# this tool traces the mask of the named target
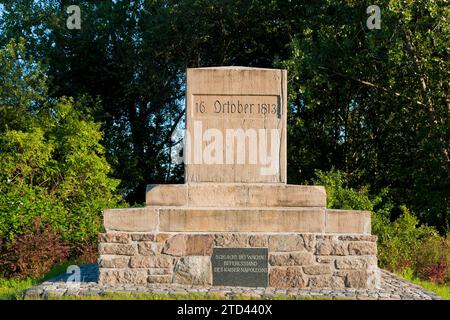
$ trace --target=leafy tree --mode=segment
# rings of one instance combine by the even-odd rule
[[[443,231],[449,229],[449,167],[448,150],[449,134],[448,57],[448,12],[443,1],[384,1],[378,4],[381,8],[382,26],[380,30],[368,30],[365,25],[367,16],[365,10],[371,4],[367,1],[324,1],[316,6],[312,16],[307,19],[305,29],[295,37],[291,44],[292,57],[279,64],[287,68],[291,83],[290,90],[289,138],[288,149],[291,181],[296,183],[313,178],[315,169],[329,170],[334,167],[345,172],[353,186],[370,186],[372,193],[376,193],[388,186],[398,204],[406,203],[422,221],[437,226]]]
[[[182,182],[182,168],[171,165],[172,132],[183,125],[185,83],[184,74],[186,67],[225,65],[242,65],[260,67],[283,67],[288,69],[289,81],[288,146],[288,178],[291,183],[312,182],[316,168],[327,172],[333,167],[343,172],[352,187],[367,186],[374,195],[389,186],[395,205],[406,204],[422,223],[438,226],[441,233],[449,230],[450,202],[448,145],[450,133],[448,68],[449,18],[445,0],[384,0],[377,3],[381,10],[381,29],[369,30],[366,26],[367,8],[373,2],[356,0],[296,1],[147,0],[79,2],[82,10],[82,30],[67,30],[65,9],[72,1],[53,0],[31,1],[4,1],[4,11],[0,19],[0,43],[6,46],[9,39],[23,37],[25,47],[46,66],[50,96],[55,99],[68,96],[95,102],[76,103],[76,110],[92,114],[95,121],[102,123],[103,145],[114,176],[122,181],[120,189],[130,203],[142,202],[146,183]],[[25,110],[33,106],[23,102]]]
[[[1,63],[0,72],[5,75],[5,81],[0,84],[0,91],[15,97],[15,101],[33,101],[18,106],[23,106],[21,117],[28,123],[21,128],[10,129],[5,123],[0,140],[0,238],[5,238],[11,242],[17,236],[28,230],[36,217],[40,218],[43,223],[51,225],[55,230],[64,231],[64,237],[75,244],[94,240],[101,228],[102,220],[102,209],[118,205],[119,199],[114,194],[119,181],[109,177],[110,167],[104,156],[104,148],[100,143],[102,136],[100,124],[93,122],[89,115],[83,114],[76,109],[77,104],[70,98],[51,99],[46,96],[36,94],[29,98],[29,92],[45,92],[45,82],[35,82],[43,87],[37,88],[30,84],[30,91],[8,91],[9,85],[17,78],[42,78],[38,67],[32,72],[24,65],[18,69],[19,61],[25,54],[22,47],[11,42],[6,49],[0,51]],[[15,72],[4,70],[13,67]],[[15,51],[10,48],[16,48],[20,54]]]

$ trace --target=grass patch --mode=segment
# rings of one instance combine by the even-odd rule
[[[446,300],[450,300],[450,283],[437,284],[430,281],[424,280],[418,278],[413,275],[412,270],[408,269],[407,269],[399,274],[400,276],[409,281],[413,283],[422,287],[427,290],[435,293],[441,297]]]
[[[0,278],[0,300],[19,300],[23,299],[25,290],[40,283],[62,274],[66,272],[68,266],[74,264],[73,262],[65,262],[60,264],[56,264],[51,270],[50,272],[46,274],[43,278],[39,279],[33,279],[29,278],[25,279],[19,279],[15,278],[9,279]]]
[[[0,300],[19,300],[23,299],[23,291],[38,283],[37,281],[32,279],[0,279]]]

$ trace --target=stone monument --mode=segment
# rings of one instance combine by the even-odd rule
[[[169,185],[148,185],[146,193],[146,208],[110,209],[104,211],[105,233],[99,234],[99,282],[108,285],[129,284],[171,283],[207,286],[232,286],[298,288],[328,287],[333,288],[373,288],[379,285],[379,273],[376,256],[376,237],[371,234],[371,212],[327,209],[325,188],[318,186],[288,185],[286,177],[286,146],[287,82],[285,70],[236,67],[187,69],[185,168],[185,184]]]

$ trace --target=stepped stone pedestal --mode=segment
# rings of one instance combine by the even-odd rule
[[[371,234],[371,212],[326,209],[326,192],[322,186],[286,185],[285,147],[286,143],[286,73],[282,70],[240,68],[239,67],[188,69],[187,94],[187,132],[196,133],[195,120],[202,121],[203,128],[217,128],[219,133],[231,128],[278,130],[279,134],[269,143],[272,149],[271,159],[275,162],[275,171],[260,170],[269,162],[233,164],[207,161],[203,163],[186,161],[186,183],[174,185],[148,185],[146,195],[146,208],[110,209],[104,211],[105,232],[99,235],[99,251],[100,283],[112,285],[127,284],[171,283],[208,286],[219,285],[291,288],[325,287],[334,288],[373,288],[379,285],[380,278],[376,256],[376,237]],[[242,114],[223,113],[223,105],[241,107]],[[272,115],[258,113],[267,100],[267,109],[274,107]],[[199,155],[196,145],[187,147],[195,155]],[[225,158],[229,148],[218,149]],[[251,148],[246,148],[245,155],[250,157]],[[200,139],[203,148],[206,141]],[[246,104],[248,113],[243,114]]]

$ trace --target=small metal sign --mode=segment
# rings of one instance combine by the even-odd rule
[[[211,260],[213,279],[213,285],[218,286],[234,286],[257,287],[268,287],[268,248],[213,248]]]

